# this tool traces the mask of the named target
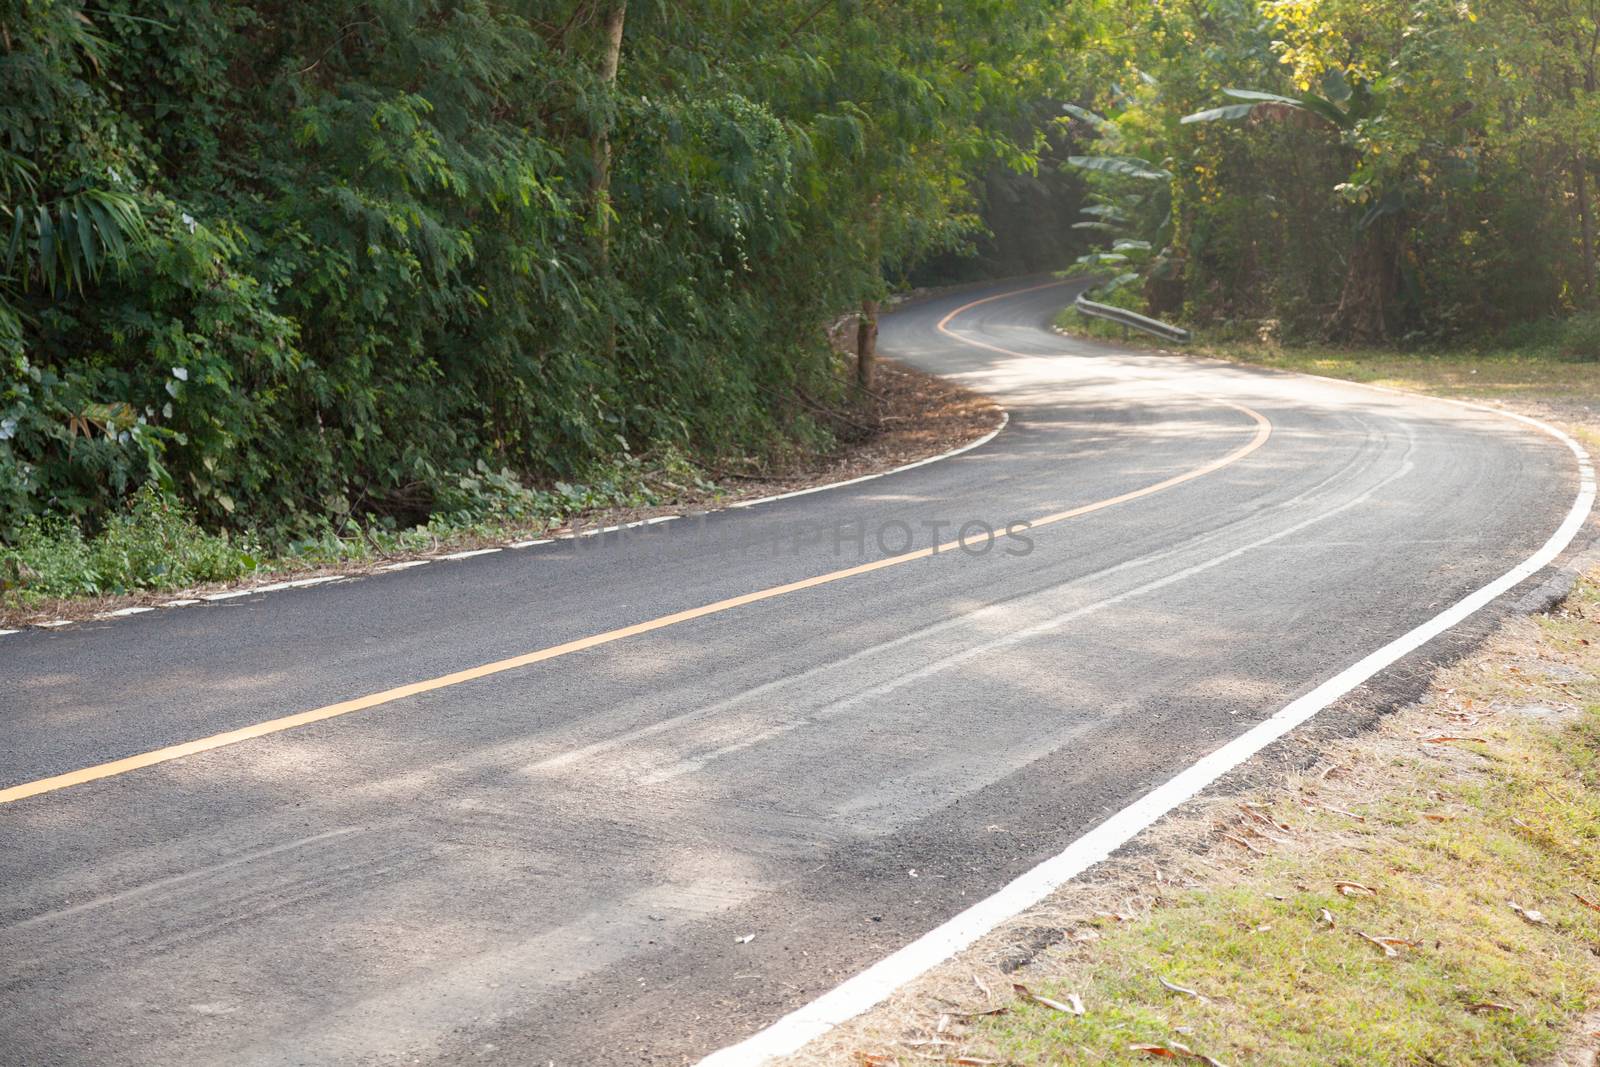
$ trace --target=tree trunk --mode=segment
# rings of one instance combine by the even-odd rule
[[[1387,334],[1387,305],[1392,286],[1395,260],[1384,232],[1387,220],[1378,220],[1368,226],[1360,236],[1350,258],[1338,306],[1333,314],[1331,324],[1336,335],[1363,342],[1383,341]]]
[[[609,261],[610,213],[610,177],[612,153],[608,118],[596,122],[591,138],[593,169],[591,189],[591,206],[597,257],[600,266],[605,269]],[[609,87],[615,84],[619,67],[624,24],[627,7],[626,0],[615,0],[606,15],[604,27],[605,41],[600,70],[601,81]]]
[[[1579,219],[1582,253],[1582,276],[1579,290],[1587,303],[1591,301],[1596,286],[1595,231],[1594,221],[1589,197],[1588,164],[1583,154],[1579,153],[1574,158],[1573,169],[1576,209]]]
[[[597,274],[603,278],[610,278],[610,260],[611,207],[610,190],[612,151],[610,136],[610,118],[608,113],[596,122],[591,134],[591,146],[593,170],[591,178],[591,216]],[[627,8],[626,0],[612,0],[604,19],[604,46],[599,73],[601,80],[609,89],[615,85],[619,67],[624,24]],[[617,347],[617,323],[615,317],[608,315],[603,329],[602,356],[609,363],[615,359]]]
[[[874,299],[864,299],[861,304],[861,308],[858,319],[857,338],[857,383],[863,389],[870,389],[872,385],[876,351],[879,303]]]

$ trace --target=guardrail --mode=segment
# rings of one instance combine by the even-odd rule
[[[1125,337],[1127,329],[1135,329],[1177,343],[1187,343],[1192,339],[1189,331],[1131,311],[1126,309],[1089,300],[1084,292],[1075,298],[1074,309],[1080,314],[1123,325]]]

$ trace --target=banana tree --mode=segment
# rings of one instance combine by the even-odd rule
[[[1098,289],[1107,296],[1137,281],[1164,280],[1171,272],[1172,259],[1166,244],[1171,234],[1171,183],[1174,175],[1166,166],[1138,156],[1125,154],[1069,155],[1067,165],[1100,177],[1072,228],[1101,233],[1111,239],[1110,248],[1092,251],[1076,259],[1075,268],[1111,275]],[[1122,133],[1114,120],[1070,103],[1062,108],[1073,118],[1092,127],[1109,149],[1122,147]]]

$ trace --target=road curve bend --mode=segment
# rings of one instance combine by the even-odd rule
[[[684,1063],[749,1037],[1027,873],[1134,801],[1542,550],[1575,509],[1581,468],[1561,441],[1494,413],[1327,381],[1062,339],[1048,328],[1073,287],[1041,282],[938,297],[884,318],[884,351],[996,398],[1012,416],[996,439],[958,457],[837,489],[620,533],[398,572],[380,577],[4,639],[0,660],[0,1064]],[[159,761],[148,755],[223,737]]]

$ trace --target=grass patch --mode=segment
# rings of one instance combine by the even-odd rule
[[[1572,348],[1570,339],[1533,335],[1520,342],[1517,335],[1507,335],[1503,347],[1430,349],[1407,351],[1386,347],[1363,347],[1326,344],[1284,345],[1272,341],[1222,336],[1202,330],[1181,351],[1226,360],[1379,385],[1447,397],[1534,403],[1542,405],[1573,403],[1592,406],[1600,397],[1600,349],[1585,357]],[[1098,320],[1086,319],[1067,307],[1055,321],[1062,329],[1085,336],[1122,340],[1120,328]],[[1135,333],[1130,342],[1147,347],[1170,347],[1170,343]]]
[[[29,521],[12,544],[0,546],[0,601],[22,605],[54,597],[115,595],[136,588],[163,590],[239,578],[257,570],[259,550],[247,541],[202,530],[182,506],[149,485],[137,492],[126,509],[112,518],[94,537],[86,537],[78,527],[62,519]]]
[[[139,490],[124,509],[91,536],[64,518],[33,520],[9,543],[0,543],[0,610],[22,611],[75,598],[103,598],[139,592],[164,592],[252,577],[270,577],[350,563],[367,563],[452,547],[545,533],[579,516],[661,506],[688,492],[713,496],[720,491],[678,453],[647,463],[629,457],[580,484],[557,483],[550,489],[527,489],[508,474],[484,469],[461,479],[460,494],[445,501],[428,523],[404,529],[370,516],[361,522],[349,516],[329,523],[320,533],[271,548],[255,535],[206,531],[181,503],[150,485]]]
[[[1196,888],[1155,888],[1153,907],[1134,921],[1087,920],[1077,936],[1016,977],[1038,994],[1064,1001],[1076,993],[1088,1010],[1080,1017],[1021,1001],[968,1034],[966,1052],[1017,1064],[1146,1063],[1159,1054],[1133,1046],[1183,1047],[1226,1064],[1521,1064],[1541,1062],[1562,1047],[1576,1018],[1600,1002],[1600,909],[1600,863],[1600,590],[1587,580],[1550,616],[1517,622],[1480,657],[1447,672],[1427,705],[1387,722],[1374,736],[1349,742],[1324,776],[1312,774],[1252,806],[1231,801],[1208,812],[1197,832],[1209,839],[1189,857],[1213,867]],[[1339,882],[1358,883],[1375,891],[1340,893]],[[1199,992],[1201,999],[1163,987],[1162,980]],[[1391,939],[1392,954],[1363,936]],[[1430,736],[1480,739],[1429,742]]]

